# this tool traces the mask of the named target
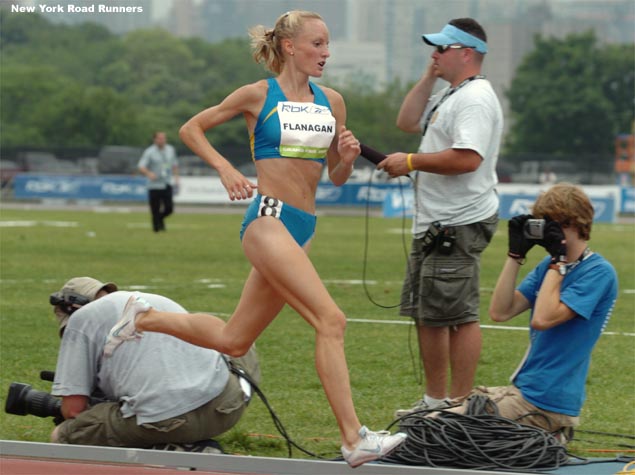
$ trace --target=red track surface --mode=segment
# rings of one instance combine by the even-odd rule
[[[66,462],[41,459],[30,459],[1,456],[0,461],[0,474],[5,475],[182,475],[187,474],[188,470],[141,465],[110,464],[77,462],[70,461]],[[211,475],[227,475],[227,472],[213,472],[198,469],[196,473]]]

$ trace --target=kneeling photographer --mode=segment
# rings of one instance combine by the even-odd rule
[[[53,430],[51,442],[87,445],[148,448],[169,444],[176,450],[193,450],[190,444],[206,441],[225,432],[236,424],[247,406],[251,395],[251,387],[239,374],[247,374],[256,384],[260,378],[259,364],[253,346],[244,357],[232,359],[215,351],[195,346],[168,335],[150,332],[108,357],[104,357],[104,344],[109,331],[119,319],[132,292],[119,291],[114,283],[105,284],[89,277],[80,277],[69,280],[60,291],[53,294],[50,300],[60,324],[61,343],[52,391],[53,396],[62,396],[61,412],[65,420]],[[158,309],[174,312],[186,312],[178,303],[160,295],[141,293],[140,295]],[[98,391],[107,402],[91,405],[92,397]]]
[[[530,345],[522,362],[511,378],[512,385],[500,387],[478,387],[468,395],[484,395],[496,403],[501,416],[556,433],[560,442],[566,443],[578,421],[585,398],[585,384],[593,349],[609,319],[617,297],[618,283],[615,269],[606,259],[588,248],[594,213],[591,201],[580,187],[561,182],[542,193],[533,205],[532,214],[513,217],[509,222],[509,242],[508,255],[494,290],[489,310],[493,321],[504,322],[530,309]],[[549,254],[516,286],[520,270],[530,249],[536,244],[544,248]],[[462,406],[449,410],[461,413],[466,407],[465,401]]]

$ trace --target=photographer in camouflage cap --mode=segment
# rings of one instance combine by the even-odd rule
[[[61,342],[51,395],[62,397],[61,410],[65,420],[53,430],[51,440],[56,443],[141,448],[165,448],[166,443],[170,450],[217,451],[218,444],[210,439],[227,431],[237,423],[247,406],[251,395],[251,388],[244,378],[237,375],[235,369],[243,370],[257,384],[260,378],[259,366],[254,347],[243,357],[232,359],[216,351],[194,346],[170,335],[148,332],[144,338],[127,345],[110,358],[103,358],[104,344],[110,328],[117,322],[132,292],[118,290],[118,286],[111,282],[105,283],[90,277],[77,277],[68,281],[60,291],[52,294],[49,298],[60,325]],[[187,312],[180,304],[160,295],[134,292],[164,311]],[[90,396],[100,393],[106,401],[90,406]]]

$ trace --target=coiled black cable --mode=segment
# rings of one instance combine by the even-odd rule
[[[548,432],[539,428],[521,424],[515,421],[499,416],[494,403],[486,397],[474,396],[469,399],[467,414],[460,414],[446,410],[422,410],[398,419],[400,430],[408,434],[406,441],[382,461],[409,465],[441,466],[482,470],[502,469],[513,470],[528,469],[555,470],[568,461],[568,455],[565,448]]]

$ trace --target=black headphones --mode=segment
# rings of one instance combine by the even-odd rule
[[[63,311],[69,315],[80,308],[80,307],[90,303],[90,298],[72,291],[59,291],[61,292],[56,292],[50,295],[49,299],[49,303],[54,306],[60,306]]]

